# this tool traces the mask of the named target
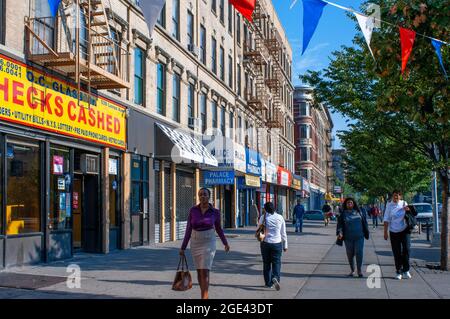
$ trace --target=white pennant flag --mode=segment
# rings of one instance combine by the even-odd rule
[[[138,2],[141,8],[146,19],[147,25],[148,23],[150,38],[153,31],[154,27],[155,26],[159,16],[164,6],[166,1],[164,0],[142,0]]]
[[[363,33],[368,46],[371,53],[374,59],[375,59],[374,55],[370,46],[371,40],[372,35],[375,23],[375,21],[373,17],[368,17],[354,12],[355,15],[359,23],[361,30]]]

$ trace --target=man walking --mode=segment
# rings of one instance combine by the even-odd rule
[[[294,208],[294,217],[296,222],[295,225],[295,232],[302,232],[303,222],[303,218],[305,211],[304,207],[301,203],[301,201],[299,198],[297,201],[297,204]]]
[[[326,202],[322,208],[322,210],[324,218],[325,226],[329,226],[328,225],[331,219],[332,213],[332,209],[330,205]]]

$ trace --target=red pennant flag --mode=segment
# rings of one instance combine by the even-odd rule
[[[404,72],[414,44],[416,34],[414,31],[400,27],[399,26],[400,32],[401,47],[402,53],[402,75]]]
[[[230,2],[236,9],[238,11],[249,21],[252,22],[252,15],[255,9],[256,4],[256,0],[230,0]]]

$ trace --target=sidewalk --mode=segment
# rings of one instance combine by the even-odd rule
[[[394,281],[393,276],[394,272],[393,259],[389,243],[382,238],[382,229],[372,232],[370,241],[366,241],[365,264],[379,264],[382,272],[381,289],[369,289],[366,284],[367,278],[346,278],[349,268],[346,259],[345,248],[334,245],[335,239],[335,222],[326,228],[322,222],[306,221],[303,234],[295,233],[288,223],[289,251],[283,255],[281,286],[281,292],[263,287],[262,266],[259,244],[253,236],[254,232],[253,228],[226,231],[232,251],[226,255],[220,240],[216,241],[218,248],[211,276],[210,298],[229,299],[251,299],[372,298],[450,298],[450,274],[424,268],[425,261],[439,261],[439,248],[429,248],[424,235],[414,235],[412,257],[412,280]],[[198,299],[200,294],[195,269],[191,269],[194,285],[193,289],[186,292],[177,292],[170,290],[178,260],[178,252],[181,242],[172,242],[153,246],[113,252],[107,255],[78,254],[71,260],[49,264],[8,269],[7,272],[38,275],[67,277],[66,267],[71,264],[80,265],[82,273],[81,289],[69,289],[65,282],[34,290],[0,288],[0,299],[21,298],[71,299],[78,298],[123,298]],[[188,263],[192,267],[193,263],[188,252]]]

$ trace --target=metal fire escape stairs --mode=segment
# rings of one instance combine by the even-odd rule
[[[28,59],[36,63],[52,69],[74,80],[78,87],[78,102],[79,106],[82,89],[80,84],[83,82],[87,88],[88,96],[86,103],[91,104],[92,90],[130,88],[130,84],[120,68],[120,55],[129,55],[113,38],[103,0],[67,0],[61,2],[58,17],[43,17],[27,18],[25,22],[29,43],[28,52]],[[80,24],[85,21],[85,25]]]

